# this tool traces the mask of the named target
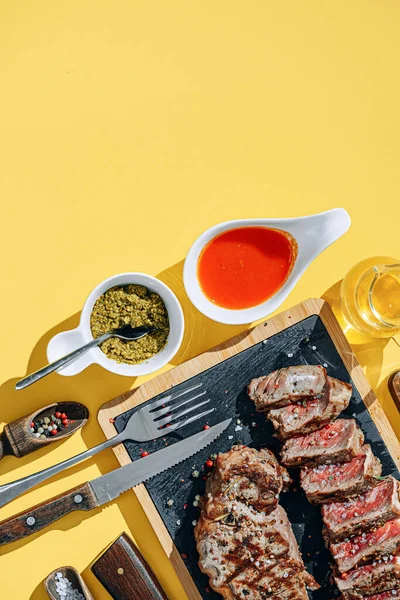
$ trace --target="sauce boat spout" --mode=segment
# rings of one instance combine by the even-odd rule
[[[303,248],[304,254],[307,254],[310,261],[312,260],[333,243],[341,237],[349,228],[351,224],[351,220],[347,211],[342,208],[336,208],[321,213],[298,219],[294,226],[296,230],[296,238]]]

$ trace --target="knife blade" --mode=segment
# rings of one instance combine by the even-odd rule
[[[88,511],[103,505],[117,498],[120,494],[137,485],[144,482],[195,454],[217,439],[233,420],[228,419],[220,423],[132,463],[118,468],[112,472],[85,483],[7,519],[0,523],[0,546],[26,537],[42,529],[71,512],[79,510]]]
[[[168,600],[154,574],[133,542],[127,534],[123,533],[96,561],[91,567],[92,571],[114,600]]]

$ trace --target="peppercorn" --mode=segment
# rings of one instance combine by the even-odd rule
[[[57,430],[56,429],[52,429],[51,432],[52,435],[56,435],[57,434]]]
[[[211,427],[207,424],[203,426],[203,430],[206,430],[210,428]]]
[[[213,467],[214,464],[212,460],[210,459],[208,459],[205,463],[206,466],[209,467]]]
[[[144,450],[141,454],[142,459],[143,458],[148,456],[149,454],[149,452],[145,451]]]

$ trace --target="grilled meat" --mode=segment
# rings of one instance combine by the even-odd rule
[[[329,536],[332,541],[338,541],[361,532],[366,532],[377,526],[381,525],[387,521],[400,517],[399,482],[392,477],[388,477],[361,495],[346,502],[336,502],[322,507],[322,516]]]
[[[361,449],[360,453],[349,462],[340,464],[330,465],[322,465],[309,469],[302,469],[300,476],[301,486],[305,492],[308,499],[312,504],[328,503],[350,497],[362,493],[369,488],[374,481],[374,477],[380,476],[382,468],[380,461],[373,454],[369,445],[364,445]]]
[[[392,590],[370,596],[365,596],[364,595],[363,600],[390,600],[393,598],[400,598],[400,590],[398,589],[394,589]]]
[[[271,598],[293,600],[307,600],[306,585],[318,587],[312,576],[306,573],[296,540],[284,509],[277,504],[280,491],[289,478],[285,468],[280,466],[274,455],[267,448],[259,451],[243,446],[234,446],[231,451],[218,456],[214,473],[208,480],[200,518],[195,528],[195,537],[200,558],[199,568],[210,577],[210,586],[225,598],[231,600],[245,597],[249,600],[262,600]]]
[[[312,365],[299,365],[280,369],[262,377],[252,380],[248,387],[248,393],[250,398],[255,404],[258,411],[267,411],[273,408],[285,406],[300,399],[318,397],[324,396],[326,385],[326,371],[322,366]]]
[[[308,596],[305,583],[303,576],[303,570],[301,564],[292,559],[284,558],[277,561],[272,561],[267,558],[263,558],[257,561],[257,565],[254,564],[248,567],[231,580],[228,587],[229,591],[224,597],[230,600],[246,598],[248,600],[308,600]]]
[[[327,382],[326,391],[322,398],[311,398],[302,400],[284,407],[270,410],[266,417],[270,419],[279,436],[283,440],[296,435],[301,435],[314,431],[327,424],[339,415],[343,410],[347,408],[351,398],[352,386],[337,379],[327,376],[326,381]]]
[[[364,440],[364,435],[357,425],[354,419],[339,419],[331,423],[316,431],[303,436],[292,438],[286,441],[282,449],[281,454],[283,464],[287,466],[305,466],[309,467],[324,464],[332,464],[351,461],[360,451]]]
[[[206,486],[206,502],[204,508],[207,518],[214,519],[227,512],[227,504],[233,500],[237,500],[249,504],[259,511],[270,512],[275,509],[284,483],[283,479],[288,480],[288,475],[285,468],[280,466],[274,454],[267,449],[257,450],[243,446],[234,446],[228,453],[219,454],[216,463],[216,468],[211,477],[208,478]]]
[[[195,537],[200,558],[198,567],[209,576],[211,587],[226,599],[243,598],[250,600],[261,600],[265,598],[283,598],[293,600],[307,600],[305,582],[309,583],[311,575],[305,575],[304,567],[290,523],[283,508],[279,506],[269,515],[257,511],[251,506],[236,501],[229,504],[230,513],[224,518],[209,520],[203,510],[195,529]]]
[[[330,544],[331,551],[341,573],[347,572],[357,566],[367,563],[377,557],[389,556],[395,554],[400,548],[400,518],[398,518],[387,522],[371,532],[361,534],[347,541],[339,542]]]
[[[363,599],[369,594],[374,594],[384,592],[400,586],[400,557],[395,556],[386,561],[381,560],[375,563],[371,564],[348,571],[344,578],[336,572],[335,581],[337,586],[342,595],[343,600],[359,600]]]

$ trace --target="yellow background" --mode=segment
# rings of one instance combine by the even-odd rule
[[[8,422],[52,401],[67,399],[84,402],[92,412],[86,429],[48,451],[40,451],[24,459],[5,458],[0,464],[1,483],[32,473],[103,440],[96,418],[97,409],[106,401],[142,381],[118,377],[93,366],[75,378],[53,375],[23,392],[12,391],[16,379],[45,363],[45,348],[53,333],[76,326],[86,295],[104,278],[122,271],[137,270],[160,276],[178,292],[184,305],[188,328],[183,347],[174,364],[234,335],[243,328],[217,325],[198,314],[184,298],[180,281],[182,262],[191,243],[203,230],[220,221],[240,217],[282,217],[304,215],[339,206],[346,207],[354,221],[350,231],[312,264],[283,307],[326,293],[333,300],[344,273],[361,258],[376,254],[399,255],[400,3],[396,0],[235,1],[76,0],[44,1],[2,0],[0,7],[0,95],[1,301],[0,421]],[[131,492],[102,510],[64,518],[47,532],[0,549],[0,596],[8,600],[45,599],[42,579],[55,568],[69,563],[82,572],[97,600],[109,597],[87,568],[96,555],[124,530],[133,535],[172,600],[184,599],[184,593]],[[399,433],[398,415],[386,391],[386,376],[400,364],[400,350],[394,341],[356,344],[357,354]],[[1,519],[117,466],[111,450],[20,498],[0,511]]]

